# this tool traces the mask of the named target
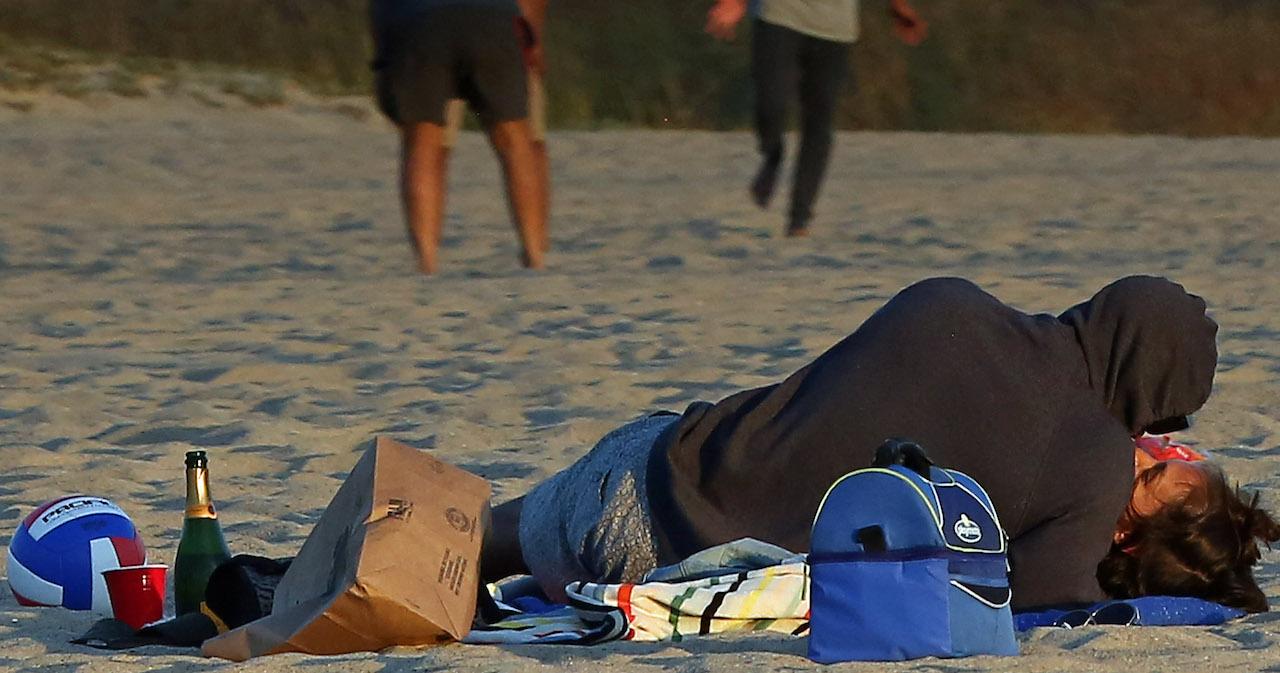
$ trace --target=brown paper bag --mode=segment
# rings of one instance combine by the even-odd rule
[[[491,490],[487,481],[389,438],[379,437],[359,460],[330,503],[276,589],[271,614],[204,642],[203,655],[241,661],[257,656],[287,652],[333,654],[378,650],[395,645],[420,646],[461,639],[471,628],[478,586],[478,556],[483,535],[480,519]]]

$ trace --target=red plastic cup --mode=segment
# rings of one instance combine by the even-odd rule
[[[163,619],[166,588],[167,566],[162,564],[149,564],[124,567],[102,571],[107,587],[114,617],[136,630],[146,625]]]

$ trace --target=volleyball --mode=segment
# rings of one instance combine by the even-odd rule
[[[20,604],[27,606],[59,606],[75,610],[91,610],[104,614],[112,613],[102,570],[146,563],[145,547],[131,519],[115,504],[104,498],[82,495],[72,495],[45,502],[24,518],[11,540],[8,551],[7,570],[9,587]]]

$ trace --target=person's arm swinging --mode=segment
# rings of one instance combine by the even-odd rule
[[[747,12],[747,0],[717,0],[716,4],[709,10],[705,29],[707,33],[720,40],[729,41],[735,37],[736,27],[741,21]]]
[[[890,0],[889,12],[893,20],[894,30],[900,40],[910,46],[918,45],[926,38],[928,31],[928,23],[921,18],[916,10],[905,0]]]

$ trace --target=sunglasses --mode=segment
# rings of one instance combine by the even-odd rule
[[[1139,613],[1136,607],[1128,603],[1122,602],[1114,602],[1103,605],[1092,611],[1083,609],[1072,610],[1064,614],[1055,622],[1056,626],[1070,629],[1093,625],[1105,625],[1128,626],[1137,623],[1139,617]]]

